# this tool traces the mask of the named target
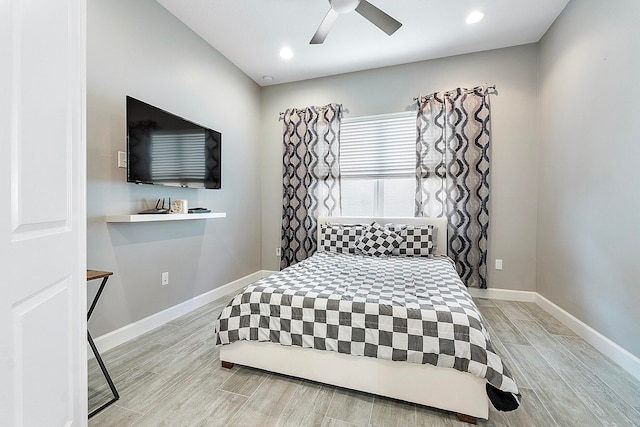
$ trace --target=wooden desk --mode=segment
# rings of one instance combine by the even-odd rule
[[[92,417],[119,399],[119,395],[113,382],[100,355],[88,330],[87,329],[88,341],[105,378],[110,388],[114,398],[89,413],[88,418]],[[114,274],[112,272],[95,270],[87,270],[87,282],[98,279],[102,279],[100,286],[90,306],[87,316],[87,321],[89,320],[93,312],[101,294],[103,291],[109,277]]]

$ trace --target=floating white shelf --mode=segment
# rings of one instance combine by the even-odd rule
[[[172,221],[181,220],[192,220],[218,218],[226,218],[226,212],[212,212],[210,213],[173,214],[144,214],[122,215],[116,215],[106,216],[106,222],[111,223],[122,223],[145,222]]]

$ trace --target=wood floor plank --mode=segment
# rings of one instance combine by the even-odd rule
[[[88,408],[90,412],[104,404],[109,401],[114,397],[109,387],[106,383],[100,387],[96,388],[89,388],[88,401]]]
[[[553,336],[547,333],[538,323],[520,320],[514,320],[516,325],[536,348],[544,348],[543,357],[560,375],[581,399],[588,406],[604,425],[616,426],[621,425],[640,425],[640,414],[633,408],[620,400],[619,396],[586,365],[581,362]]]
[[[238,412],[241,407],[246,403],[247,397],[218,390],[213,394],[194,389],[190,395],[178,398],[170,398],[151,409],[145,417],[134,423],[134,427],[154,427],[165,426],[169,427],[180,426],[225,426]]]
[[[504,344],[508,351],[522,364],[531,383],[535,388],[539,399],[559,425],[564,426],[602,426],[602,424],[555,370],[545,360],[536,349],[529,346],[523,346],[516,344]]]
[[[324,417],[321,427],[354,427],[358,425],[356,424],[350,423],[343,421],[342,421],[327,417]]]
[[[536,348],[545,349],[545,355],[547,355],[547,350],[552,349],[558,346],[557,342],[552,335],[550,335],[538,321],[534,321],[514,319],[511,322],[523,336],[525,336],[529,343]]]
[[[202,366],[194,364],[186,367],[176,373],[165,373],[161,374],[155,373],[138,368],[135,368],[118,377],[116,382],[120,396],[118,404],[123,407],[138,412],[146,413],[149,409],[157,404],[165,401],[168,396],[174,395],[189,386],[194,375],[199,372],[205,372],[209,369],[214,372],[214,365]]]
[[[214,360],[204,368],[197,371],[189,380],[186,388],[187,390],[194,389],[215,394],[218,389],[234,374],[234,370],[223,368],[218,360]]]
[[[398,427],[411,426],[416,424],[416,405],[398,400],[375,396],[373,402],[372,411],[369,426],[379,426],[381,427],[390,426]]]
[[[316,426],[322,424],[326,413],[335,391],[335,387],[330,386],[308,381],[302,381],[298,388],[279,418],[276,426],[288,426],[292,427],[303,426]]]
[[[290,377],[277,375],[279,376],[269,376],[248,399],[241,410],[228,424],[232,426],[254,426],[269,427],[278,425],[282,414],[299,387],[301,380]]]
[[[492,328],[497,334],[503,343],[511,343],[524,345],[528,345],[530,344],[524,336],[518,331],[504,314],[498,307],[479,307],[480,311],[486,320],[490,323]]]
[[[137,420],[141,419],[144,415],[121,407],[115,404],[97,414],[88,421],[88,427],[126,427],[132,425]]]
[[[181,328],[168,324],[164,324],[142,335],[138,339],[144,342],[150,342],[163,345],[168,347],[175,344],[184,338]]]
[[[522,396],[521,405],[517,410],[508,412],[501,412],[490,406],[489,418],[494,422],[496,426],[509,426],[548,427],[557,426],[556,422],[552,417],[533,390],[524,388],[519,389]]]
[[[420,405],[416,405],[416,427],[449,427],[466,425],[468,427],[468,424],[460,422],[457,418],[455,414],[435,408],[431,408]]]
[[[100,354],[107,365],[123,363],[135,363],[135,359],[145,358],[147,354],[153,353],[162,347],[169,347],[159,342],[160,339],[158,334],[155,334],[155,329],[127,342]],[[164,325],[156,329],[161,333],[166,333],[174,331],[171,326]],[[170,338],[164,338],[166,341]],[[91,366],[97,366],[97,362],[96,364]]]
[[[202,367],[218,357],[219,353],[215,347],[212,339],[208,342],[197,340],[190,341],[186,338],[181,345],[175,345],[149,357],[146,363],[138,365],[143,369],[156,373],[176,374],[184,369],[189,365],[196,364]]]
[[[226,426],[231,425],[230,423],[234,416],[236,416],[246,402],[247,397],[219,390],[217,393],[217,397],[212,401],[211,408],[211,415],[200,425],[205,426]]]
[[[494,302],[497,307],[500,308],[507,318],[511,319],[532,320],[536,319],[530,314],[528,310],[523,307],[523,303],[511,301],[503,300],[495,300]]]
[[[180,326],[180,327],[184,329],[186,334],[191,334],[201,329],[208,331],[208,335],[214,336],[215,332],[215,324],[219,311],[211,311],[205,313],[198,317]]]
[[[158,344],[148,344],[138,349],[136,349],[116,358],[111,358],[109,354],[104,361],[108,371],[116,384],[116,389],[118,386],[116,379],[126,372],[132,369],[137,368],[147,363],[148,358],[155,354],[165,351],[168,347]]]
[[[528,312],[534,319],[538,321],[549,334],[571,336],[577,336],[574,332],[550,314],[534,303],[519,303],[518,305]]]
[[[476,297],[477,298],[473,298],[473,300],[476,305],[477,306],[496,307],[496,305],[493,300],[489,299]]]
[[[166,394],[165,388],[167,387],[166,379],[159,375],[146,371],[134,368],[121,375],[117,380],[117,385],[120,396],[118,401],[118,405],[129,410],[142,413],[146,413],[149,408],[159,403]]]
[[[217,389],[223,382],[233,374],[228,370],[222,369],[217,361],[211,361],[207,366],[183,372],[181,377],[166,378],[164,382],[177,384],[170,393],[148,410],[146,415],[136,426],[146,426],[165,425],[169,426],[188,425],[224,425],[232,419],[248,398],[237,394],[225,392]]]
[[[555,339],[566,348],[580,361],[591,369],[593,373],[608,385],[620,398],[640,413],[640,381],[631,376],[625,370],[605,356],[583,339],[579,337],[571,337],[559,336]]]
[[[335,419],[362,426],[367,426],[369,422],[373,405],[373,395],[340,388],[336,388],[332,401],[327,411],[326,416]]]
[[[221,385],[219,389],[250,397],[266,379],[270,374],[264,371],[246,367],[241,366],[233,368],[234,374]]]

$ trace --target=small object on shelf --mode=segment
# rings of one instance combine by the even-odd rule
[[[187,200],[177,199],[179,200],[174,200],[171,204],[171,213],[174,214],[184,214],[188,213],[188,202]]]
[[[157,201],[156,205],[154,209],[149,209],[139,212],[139,214],[165,214],[170,213],[171,202],[171,198],[169,198],[169,203],[167,207],[165,209],[165,199],[163,198],[157,200]],[[161,205],[159,204],[162,199],[162,203]]]
[[[199,208],[192,208],[187,211],[190,213],[210,213],[211,211],[210,209],[201,207],[197,207]]]

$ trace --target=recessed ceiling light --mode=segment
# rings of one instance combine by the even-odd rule
[[[476,23],[480,21],[485,17],[485,13],[481,11],[473,11],[467,16],[466,21],[467,22],[465,23],[472,24]]]
[[[293,51],[288,47],[284,47],[280,50],[279,54],[281,58],[285,59],[289,59],[293,57]]]

